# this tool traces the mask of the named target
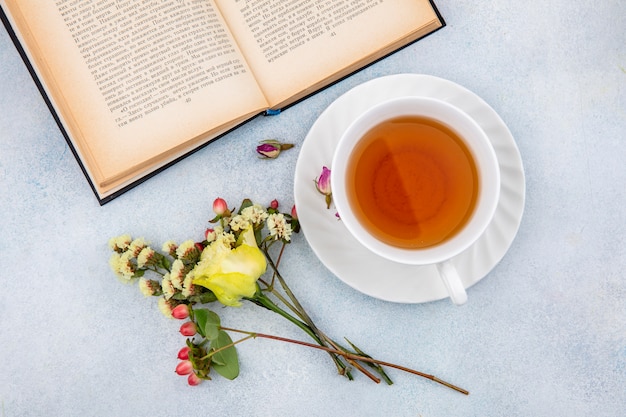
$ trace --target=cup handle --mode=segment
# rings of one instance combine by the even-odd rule
[[[452,301],[456,305],[463,305],[467,300],[467,294],[461,280],[456,268],[449,260],[441,263],[437,264],[437,269],[442,280]]]

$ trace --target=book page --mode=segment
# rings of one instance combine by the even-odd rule
[[[328,82],[344,76],[441,26],[441,22],[428,0],[216,0],[272,107],[278,107],[313,92]]]
[[[267,107],[267,103],[213,1],[60,0],[4,0],[9,10],[34,63],[62,117],[77,148],[99,187],[110,187],[162,160],[171,160],[198,145],[209,131],[219,131]]]

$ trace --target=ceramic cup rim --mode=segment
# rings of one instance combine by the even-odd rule
[[[353,121],[343,133],[334,152],[331,167],[331,184],[334,202],[341,220],[352,235],[364,246],[376,254],[395,262],[414,265],[424,265],[440,263],[448,260],[464,251],[480,238],[492,220],[499,200],[500,186],[500,172],[497,157],[490,141],[486,134],[476,121],[460,109],[443,100],[412,96],[391,99],[371,107]],[[350,153],[363,134],[382,121],[395,117],[413,115],[429,117],[439,121],[457,133],[463,139],[473,156],[479,176],[479,196],[472,216],[458,233],[443,243],[426,248],[416,249],[405,249],[389,245],[375,238],[360,224],[351,208],[346,195],[346,169]]]

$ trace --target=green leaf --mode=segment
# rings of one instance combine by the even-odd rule
[[[294,233],[299,233],[300,229],[301,229],[299,220],[297,219],[292,219],[291,223],[291,227]]]
[[[217,300],[217,298],[213,292],[209,290],[206,291],[199,294],[188,297],[189,302],[196,302],[200,304],[207,304],[211,302],[213,302]]]
[[[187,300],[187,296],[186,298],[181,292],[178,292],[173,295],[172,295],[171,299],[177,300],[179,301],[183,301]]]
[[[196,324],[197,330],[200,335],[204,337],[205,335],[205,329],[209,314],[210,311],[206,309],[193,309],[193,317]]]
[[[258,226],[258,228],[255,228],[254,231],[255,238],[257,245],[259,247],[263,239],[263,232],[264,222],[261,222]]]
[[[238,214],[241,214],[244,209],[253,205],[253,203],[250,199],[246,198],[242,201],[242,202],[240,207],[238,211]]]
[[[217,338],[211,342],[211,350],[215,351],[219,349],[224,348],[212,356],[213,362],[212,367],[217,373],[230,380],[235,379],[239,374],[239,369],[238,354],[231,338],[225,331],[220,330]]]
[[[171,265],[170,261],[163,255],[158,253],[156,254],[157,260],[157,266],[167,270],[168,271],[170,271]]]
[[[207,315],[206,320],[203,327],[206,338],[212,341],[219,337],[220,327],[221,322],[220,321],[220,317],[215,313],[213,311],[207,310]]]

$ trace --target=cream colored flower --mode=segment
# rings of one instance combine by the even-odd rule
[[[172,300],[165,300],[167,299],[161,297],[158,301],[158,307],[161,312],[165,317],[169,318],[173,318],[172,313],[173,308],[175,308],[177,304]]]
[[[120,252],[126,250],[130,244],[132,240],[131,236],[129,234],[125,234],[120,236],[111,238],[108,243],[109,246],[112,250]]]
[[[163,294],[165,298],[165,299],[169,300],[176,292],[176,290],[172,283],[170,278],[170,274],[165,274],[165,275],[162,280],[161,285]]]
[[[117,274],[119,270],[119,265],[121,256],[122,255],[116,252],[111,255],[111,256],[109,260],[109,265],[111,269],[111,270]]]
[[[229,232],[222,232],[218,234],[217,234],[213,244],[219,245],[229,249],[235,244],[236,240],[234,234],[233,234]]]
[[[167,240],[162,246],[162,251],[167,253],[171,256],[175,256],[178,246],[174,241],[170,240]]]
[[[144,279],[141,279],[138,286],[140,291],[143,295],[147,297],[152,296],[152,292],[151,288],[148,284],[148,280]]]
[[[268,214],[264,208],[259,204],[254,204],[251,206],[249,206],[242,210],[241,215],[247,220],[255,224],[259,224],[268,218]]]
[[[147,265],[154,261],[154,257],[155,251],[149,247],[144,247],[141,251],[137,257],[137,265],[139,268],[143,268]]]
[[[193,280],[195,277],[194,271],[192,270],[186,275],[182,285],[182,289],[181,293],[183,297],[187,298],[195,294],[195,290],[196,290],[194,283],[193,285]]]
[[[137,257],[142,250],[146,247],[148,246],[148,245],[144,238],[137,238],[131,242],[128,248],[128,251],[131,252],[133,257]]]
[[[276,240],[283,239],[286,241],[290,241],[292,231],[291,227],[287,222],[283,214],[281,213],[274,213],[268,216],[267,223],[267,227],[269,231],[271,236]]]
[[[183,262],[179,259],[176,259],[172,264],[170,275],[170,279],[172,284],[176,289],[181,290],[183,289],[183,281],[185,277],[186,273],[185,266]]]
[[[161,294],[161,287],[158,281],[145,279],[141,279],[139,282],[139,287],[140,291],[143,295],[147,297],[159,295]]]
[[[193,251],[196,250],[195,246],[195,242],[192,240],[188,240],[180,244],[180,246],[176,249],[176,253],[177,257],[181,259],[185,259],[188,258]]]
[[[132,261],[133,257],[131,251],[127,251],[122,254],[117,253],[113,253],[109,261],[109,264],[114,273],[120,278],[127,280],[131,280],[135,276],[136,269]]]
[[[249,220],[242,215],[235,215],[231,220],[229,224],[232,230],[235,231],[244,230],[249,227],[250,223]]]

